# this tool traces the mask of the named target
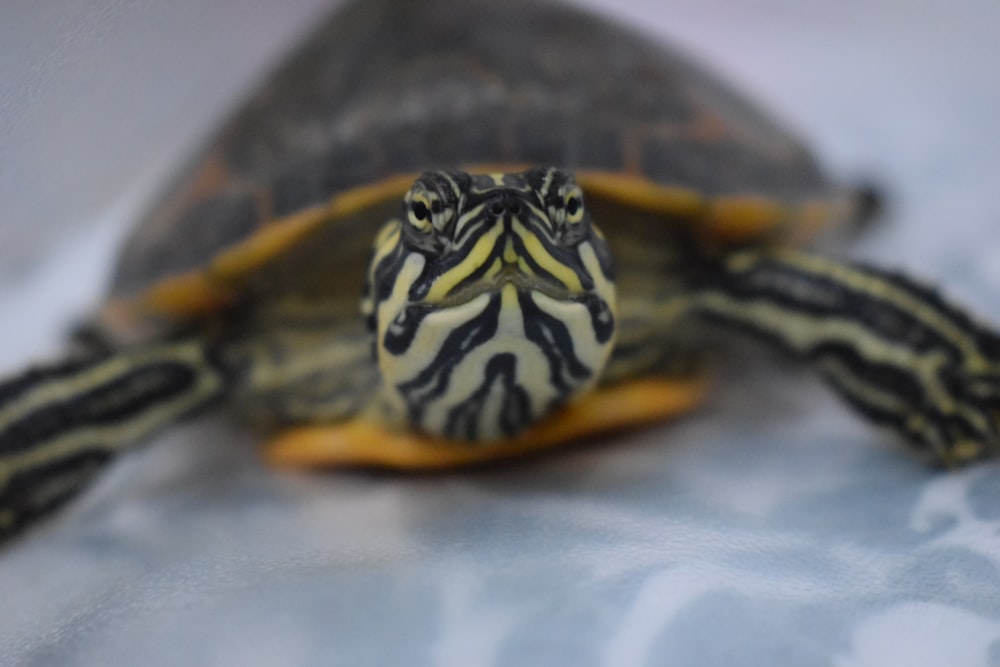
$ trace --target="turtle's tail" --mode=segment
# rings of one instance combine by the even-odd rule
[[[199,341],[181,341],[142,346],[107,355],[30,370],[0,384],[0,542],[53,511],[77,494],[116,453],[224,396],[231,383],[231,374],[210,347]]]
[[[945,465],[961,464],[996,453],[1000,447],[1000,336],[934,290],[901,274],[856,263],[847,263],[788,248],[739,251],[720,260],[713,270],[703,272],[702,283],[693,290],[694,312],[710,320],[757,335],[806,360],[853,406],[873,422],[886,427]]]

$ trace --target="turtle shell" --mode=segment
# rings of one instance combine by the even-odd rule
[[[678,220],[711,239],[793,238],[843,211],[840,192],[829,184],[808,151],[755,105],[676,52],[603,18],[564,5],[527,0],[427,0],[420,2],[361,0],[334,14],[277,70],[224,126],[204,152],[191,163],[128,240],[116,272],[105,320],[113,326],[157,316],[192,316],[210,312],[227,303],[273,291],[324,289],[356,305],[369,249],[377,226],[399,210],[401,197],[416,174],[427,169],[460,167],[499,170],[546,163],[574,170],[590,202],[604,200],[606,210],[629,208],[657,218],[650,235]],[[596,219],[612,238],[625,214]]]

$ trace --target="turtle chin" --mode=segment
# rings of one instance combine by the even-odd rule
[[[388,325],[379,327],[380,344],[376,346],[389,405],[403,425],[435,437],[465,441],[487,441],[513,437],[598,381],[612,347],[615,328],[613,291],[554,295],[551,290],[530,288],[510,281],[471,291],[470,299],[446,304],[413,303],[406,305]]]

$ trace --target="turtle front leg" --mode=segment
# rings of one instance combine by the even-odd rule
[[[231,386],[235,372],[223,362],[214,347],[197,339],[134,347],[109,355],[35,368],[0,383],[0,542],[61,507],[84,489],[115,454],[141,442],[159,430],[225,397]]]
[[[966,463],[995,453],[1000,441],[1000,337],[935,291],[901,274],[860,264],[839,262],[805,252],[783,249],[736,252],[706,273],[693,298],[693,310],[706,319],[763,337],[809,362],[853,406],[871,421],[886,427],[946,466]]]
[[[316,425],[293,428],[277,436],[267,450],[267,460],[277,466],[296,467],[368,466],[406,470],[434,470],[480,465],[540,453],[570,442],[604,433],[654,422],[688,412],[701,403],[707,384],[704,379],[677,379],[659,378],[643,380],[595,390],[566,405],[555,414],[511,439],[475,443],[448,441],[419,434],[412,431],[395,430],[374,419],[358,418],[339,424]]]

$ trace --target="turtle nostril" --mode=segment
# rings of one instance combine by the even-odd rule
[[[496,195],[490,199],[486,205],[486,210],[492,215],[498,217],[505,214],[510,214],[516,216],[521,215],[526,209],[525,202],[521,201],[517,196],[505,192]]]

